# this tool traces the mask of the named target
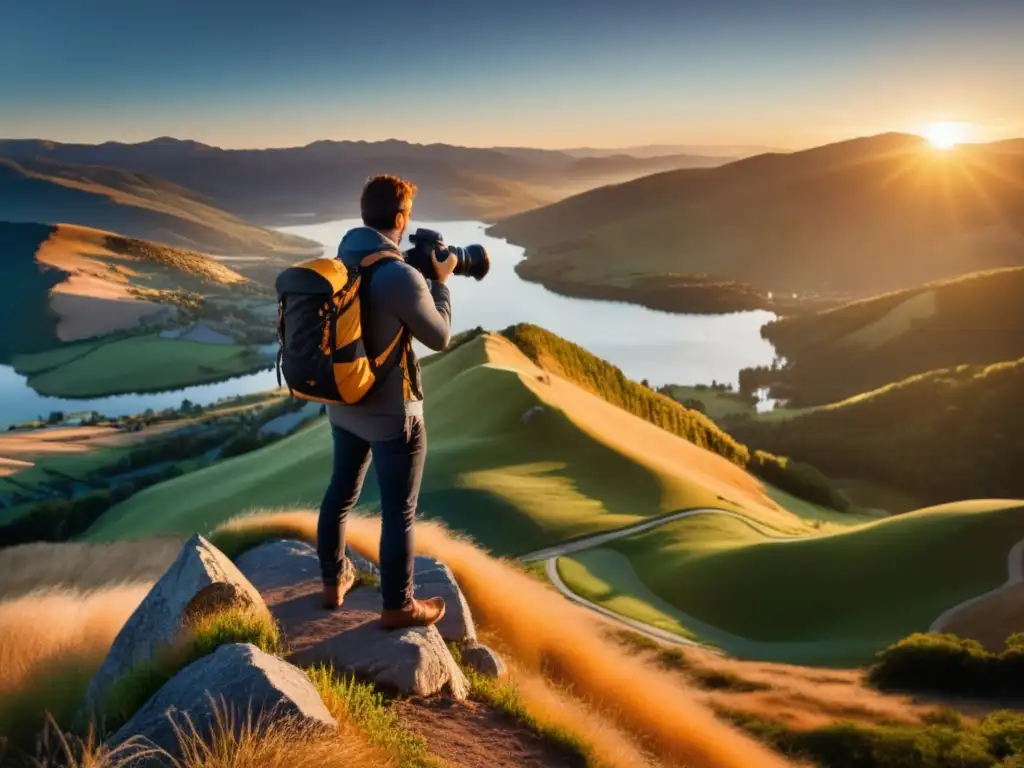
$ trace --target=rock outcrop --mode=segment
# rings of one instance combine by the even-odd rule
[[[227,557],[197,533],[187,541],[175,561],[157,582],[120,631],[103,663],[88,685],[83,714],[87,716],[101,706],[103,699],[115,681],[141,663],[153,660],[161,649],[174,641],[188,622],[210,612],[236,607],[266,611],[266,606],[259,592]]]
[[[262,718],[289,718],[299,727],[308,727],[312,730],[337,727],[337,723],[328,711],[310,680],[303,671],[248,644],[223,645],[213,653],[187,666],[159,690],[110,740],[110,746],[120,749],[119,755],[130,759],[132,767],[169,766],[180,754],[179,733],[208,742],[215,728],[227,724],[238,730],[247,723],[259,724]]]
[[[378,621],[382,605],[379,591],[372,589],[355,589],[345,596],[344,605],[339,610],[327,611],[320,606],[321,584],[316,552],[310,545],[294,541],[277,541],[261,545],[238,558],[239,569],[262,591],[267,604],[287,638],[292,660],[299,665],[324,663],[404,693],[427,696],[446,690],[457,700],[468,696],[468,683],[452,656],[437,628],[431,627],[392,631],[381,630]]]
[[[442,637],[446,641],[469,645],[475,644],[477,639],[476,629],[469,606],[450,568],[433,557],[423,556],[416,556],[414,566],[415,596],[420,599],[439,597],[445,598],[446,612],[444,618],[436,625]]]
[[[319,562],[314,548],[307,543],[294,540],[273,540],[242,553],[236,560],[237,567],[261,593],[295,584],[300,581],[320,578]],[[376,578],[378,574],[377,567],[350,548],[346,548],[346,554],[359,576]]]

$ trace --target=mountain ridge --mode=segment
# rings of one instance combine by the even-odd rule
[[[0,156],[19,161],[43,158],[80,165],[98,165],[151,174],[191,189],[209,202],[242,217],[273,226],[289,224],[288,213],[328,220],[358,215],[358,193],[366,177],[379,173],[393,173],[411,178],[421,190],[416,202],[419,215],[427,219],[466,218],[489,220],[544,204],[592,187],[634,178],[662,169],[724,163],[724,158],[683,155],[637,158],[623,155],[578,158],[556,150],[525,150],[465,147],[442,143],[418,144],[396,139],[375,142],[355,140],[318,140],[303,146],[260,149],[227,149],[171,137],[159,137],[140,143],[64,144],[43,139],[0,139]]]
[[[999,142],[993,145],[963,145],[949,152],[932,149],[922,137],[889,132],[789,153],[766,153],[710,168],[671,170],[585,192],[554,204],[505,218],[488,231],[526,247],[526,259],[516,267],[522,277],[580,296],[617,288],[628,299],[644,304],[644,283],[695,276],[746,283],[765,294],[850,299],[979,270],[1024,265],[1024,142]]]

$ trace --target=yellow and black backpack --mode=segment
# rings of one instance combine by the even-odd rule
[[[280,386],[282,375],[293,396],[317,402],[335,404],[355,404],[371,392],[394,365],[401,365],[405,371],[405,391],[409,391],[408,361],[411,350],[411,337],[405,326],[378,356],[370,357],[367,349],[376,347],[368,337],[368,283],[374,268],[386,261],[402,257],[386,252],[378,252],[365,257],[357,269],[350,269],[338,258],[320,258],[295,265],[282,271],[277,279],[279,348],[277,366],[278,382]]]

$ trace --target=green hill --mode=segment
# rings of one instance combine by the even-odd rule
[[[777,541],[736,519],[708,515],[688,518],[560,560],[559,573],[575,591],[615,610],[712,643],[741,658],[823,665],[859,665],[870,661],[874,653],[915,631],[926,631],[934,619],[950,607],[1002,584],[1007,579],[1007,551],[1024,536],[1024,501],[975,501],[922,510],[827,536]]]
[[[579,535],[619,528],[653,517],[695,507],[715,507],[744,513],[764,524],[793,533],[814,529],[774,499],[788,497],[765,485],[731,461],[637,417],[565,379],[540,369],[504,337],[487,334],[467,338],[459,346],[424,363],[429,452],[420,505],[421,515],[439,518],[500,554],[520,554]],[[92,540],[210,529],[230,516],[251,508],[309,506],[318,504],[328,481],[331,459],[329,426],[321,424],[260,450],[150,488],[107,512],[86,534]],[[363,501],[375,505],[378,493],[371,474]],[[813,505],[796,505],[801,515],[815,511]]]
[[[729,422],[733,434],[758,448],[810,461],[833,477],[853,477],[875,481],[908,492],[930,504],[980,497],[1024,498],[1024,474],[1019,463],[1024,453],[1024,357],[1015,361],[988,365],[962,365],[917,375],[834,404],[794,411],[790,416],[785,409],[768,414],[768,418],[751,418]]]
[[[981,272],[870,298],[814,314],[781,318],[766,325],[761,332],[788,363],[779,370],[758,369],[741,372],[741,386],[747,392],[759,386],[774,386],[779,396],[790,398],[790,405],[799,406],[832,402],[924,372],[964,364],[987,364],[1024,358],[1024,267]]]
[[[62,397],[88,397],[166,389],[216,380],[269,367],[272,361],[256,347],[274,342],[275,297],[269,290],[203,254],[84,227],[0,222],[0,263],[8,279],[0,287],[0,322],[19,331],[0,338],[0,364],[12,364],[39,393]]]
[[[563,292],[584,296],[609,295],[662,308],[685,310],[696,302],[689,294],[697,280],[710,282],[712,294],[745,292],[766,307],[785,307],[794,293],[801,299],[850,299],[910,287],[972,271],[1024,264],[1024,168],[1020,143],[962,146],[947,152],[934,151],[919,137],[888,133],[786,154],[765,154],[717,167],[665,172],[618,185],[599,188],[538,209],[511,216],[495,225],[489,232],[526,247],[526,259],[516,268],[521,276]],[[674,292],[679,306],[671,307]]]
[[[69,164],[41,158],[27,157],[17,161],[0,156],[0,220],[20,222],[70,223],[117,232],[167,245],[210,253],[291,259],[292,263],[302,257],[319,254],[323,247],[311,241],[258,227],[219,209],[193,191],[152,176],[102,166]]]

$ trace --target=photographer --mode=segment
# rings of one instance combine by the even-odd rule
[[[324,586],[324,607],[336,609],[355,580],[354,570],[345,555],[345,519],[358,500],[372,455],[379,486],[382,512],[380,563],[383,608],[381,626],[388,628],[430,625],[442,619],[446,607],[442,598],[416,601],[413,594],[413,528],[426,455],[426,438],[419,367],[409,339],[401,353],[401,363],[389,369],[378,387],[355,405],[328,405],[333,438],[333,473],[321,507],[318,526],[318,552]],[[432,252],[425,266],[433,278],[428,281],[420,271],[407,263],[398,246],[409,223],[416,185],[394,176],[376,176],[367,182],[361,194],[361,215],[364,226],[348,230],[339,245],[338,256],[349,269],[358,269],[365,258],[376,253],[397,254],[399,259],[385,259],[363,275],[363,337],[367,354],[376,357],[386,352],[385,346],[404,329],[427,347],[438,352],[447,346],[450,335],[451,301],[445,282],[456,267],[456,258],[437,259]]]

